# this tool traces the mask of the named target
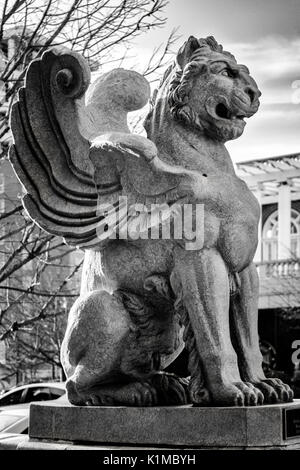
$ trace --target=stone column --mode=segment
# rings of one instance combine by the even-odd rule
[[[290,187],[286,182],[279,185],[278,200],[278,259],[287,259],[291,257],[290,246],[290,234],[291,212],[291,202]]]
[[[259,187],[253,191],[253,193],[258,201],[260,206],[261,211],[259,223],[258,228],[258,244],[256,252],[254,258],[254,262],[261,262],[262,260],[262,193]]]

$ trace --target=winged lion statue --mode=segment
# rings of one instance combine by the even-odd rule
[[[70,312],[61,354],[62,363],[67,376],[68,399],[74,405],[117,405],[148,406],[192,403],[199,406],[247,406],[292,401],[292,389],[278,379],[267,379],[263,373],[257,326],[258,304],[258,276],[253,260],[257,245],[260,211],[258,202],[245,183],[237,177],[225,142],[243,134],[246,119],[258,111],[260,91],[246,66],[242,65],[213,38],[199,39],[191,36],[179,50],[172,65],[168,67],[154,96],[144,124],[146,135],[138,135],[129,130],[127,114],[140,109],[149,102],[150,86],[146,79],[135,71],[118,68],[100,76],[90,85],[90,69],[81,55],[66,49],[51,49],[30,64],[25,83],[11,112],[11,126],[14,142],[10,149],[10,161],[25,190],[23,205],[30,217],[47,232],[64,237],[67,244],[81,248],[85,253],[80,294]],[[188,371],[185,379],[164,370],[185,346],[188,353]],[[192,224],[188,231],[183,225]]]

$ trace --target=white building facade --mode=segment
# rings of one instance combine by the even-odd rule
[[[255,257],[261,280],[260,308],[273,307],[284,307],[287,303],[284,295],[288,296],[288,306],[300,305],[300,154],[295,154],[237,163],[237,173],[248,185],[259,201],[261,208],[261,216],[259,230],[259,242]],[[266,294],[270,297],[267,304],[264,298]],[[277,298],[270,298],[281,294],[281,301]],[[270,288],[276,284],[276,291]],[[266,287],[266,280],[269,288],[265,293]],[[289,280],[289,285],[283,281]]]

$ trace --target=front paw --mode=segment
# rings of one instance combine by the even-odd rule
[[[287,384],[283,383],[280,379],[274,378],[266,378],[268,379],[263,379],[255,381],[252,381],[253,385],[259,389],[264,395],[265,403],[273,404],[276,403],[283,403],[292,402],[294,394],[291,388]]]

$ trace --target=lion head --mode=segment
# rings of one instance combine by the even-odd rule
[[[198,40],[191,36],[177,54],[176,68],[170,83],[168,95],[168,101],[173,117],[214,138],[224,142],[237,138],[242,134],[245,126],[245,118],[251,117],[258,109],[260,92],[254,79],[250,76],[249,71],[245,66],[237,63],[233,55],[223,49],[213,37]]]

